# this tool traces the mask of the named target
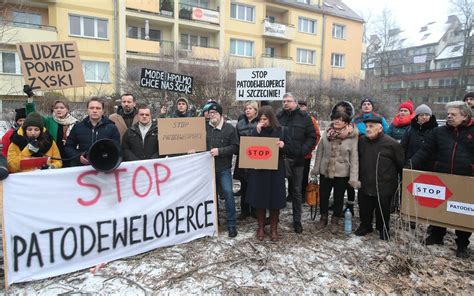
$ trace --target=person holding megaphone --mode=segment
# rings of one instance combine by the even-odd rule
[[[105,104],[100,98],[94,97],[87,102],[87,111],[88,115],[80,122],[75,124],[66,141],[65,150],[67,158],[72,158],[72,166],[79,166],[92,164],[87,154],[92,145],[102,139],[109,139],[116,143],[120,147],[120,134],[115,124],[104,115],[104,110]]]

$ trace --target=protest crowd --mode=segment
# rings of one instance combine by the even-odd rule
[[[206,118],[206,149],[215,161],[216,190],[225,207],[225,219],[229,238],[238,235],[238,220],[257,218],[256,238],[261,241],[266,237],[265,225],[270,224],[269,238],[273,241],[278,241],[279,212],[290,202],[292,207],[293,229],[296,234],[303,234],[302,209],[307,184],[319,180],[320,199],[318,229],[328,228],[334,234],[342,231],[344,215],[349,210],[353,216],[356,196],[360,221],[354,235],[363,236],[377,230],[381,240],[390,240],[390,213],[400,208],[400,185],[403,168],[474,177],[474,92],[465,94],[463,101],[455,101],[446,104],[447,119],[445,125],[439,127],[431,108],[424,104],[415,107],[411,101],[402,102],[391,124],[376,112],[377,99],[366,98],[359,102],[348,100],[337,103],[331,110],[329,127],[321,133],[316,118],[308,112],[306,101],[287,92],[283,97],[281,111],[277,112],[265,101],[248,101],[235,127],[226,121],[222,107],[217,101],[209,100],[197,115],[191,112],[188,99],[181,97],[177,100],[175,113],[168,114],[165,106],[160,111],[159,118],[201,116]],[[15,127],[7,132],[2,140],[4,145],[0,161],[0,178],[5,179],[10,174],[39,169],[43,170],[89,165],[88,151],[97,140],[110,139],[120,147],[123,161],[133,161],[166,157],[160,154],[158,142],[158,126],[150,107],[139,105],[133,94],[126,93],[121,96],[121,104],[113,115],[106,116],[102,99],[93,96],[87,103],[87,116],[82,119],[72,117],[67,101],[58,100],[52,105],[51,114],[41,114],[36,111],[33,92],[26,86],[28,98],[24,108],[16,109]],[[239,154],[239,141],[242,136],[274,138],[279,151],[278,168],[274,170],[240,168],[237,161],[233,172],[233,156]],[[466,258],[470,257],[469,244],[470,232],[456,230],[457,257]],[[424,241],[425,245],[442,244],[446,228],[431,225]],[[47,156],[48,162],[22,169],[21,160]],[[233,179],[240,180],[240,213],[236,206],[233,189]],[[375,230],[373,222],[375,213]]]

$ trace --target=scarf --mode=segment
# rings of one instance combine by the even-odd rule
[[[65,141],[73,127],[75,123],[77,123],[78,120],[75,118],[69,113],[67,113],[67,115],[63,118],[59,118],[57,117],[53,114],[52,116],[54,121],[60,125],[62,125],[63,131],[63,142],[65,142]]]
[[[40,157],[44,156],[48,152],[52,145],[53,141],[53,139],[49,133],[43,131],[37,139],[37,145],[36,145],[39,149],[39,151],[35,153],[32,153],[31,156],[36,157]],[[28,144],[29,143],[29,139],[24,135],[22,135],[18,134],[19,129],[17,132],[14,132],[11,139],[12,143],[16,144],[19,148],[21,152]],[[23,133],[26,134],[26,132]]]
[[[410,114],[410,115],[403,118],[401,118],[399,114],[397,114],[394,119],[392,123],[396,128],[405,126],[410,125],[413,118],[414,118],[414,114]]]
[[[144,141],[147,133],[151,127],[152,123],[151,119],[150,122],[148,124],[144,125],[140,123],[138,125],[141,135],[143,141]]]
[[[343,140],[347,138],[354,130],[354,127],[351,125],[350,124],[345,127],[341,129],[335,129],[333,125],[333,123],[331,123],[329,128],[327,129],[326,134],[329,141],[336,140],[334,139],[339,139]]]

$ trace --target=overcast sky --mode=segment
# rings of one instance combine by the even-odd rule
[[[390,10],[391,10],[395,17],[397,22],[402,30],[406,30],[413,26],[420,27],[432,21],[446,21],[451,10],[449,0],[341,0],[368,22],[375,20],[385,6]]]

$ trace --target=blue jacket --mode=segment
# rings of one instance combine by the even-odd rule
[[[374,112],[370,112],[372,113],[361,113],[357,115],[353,118],[353,121],[356,125],[359,131],[359,136],[361,136],[365,135],[365,131],[366,131],[364,120],[369,118],[378,117],[382,118],[382,125],[384,130],[384,134],[388,132],[389,126],[384,117]]]
[[[104,115],[99,123],[94,127],[91,123],[88,116],[80,122],[75,124],[70,133],[66,141],[65,147],[66,157],[71,158],[77,156],[85,152],[87,152],[94,142],[101,139],[113,139],[120,147],[120,135],[118,130],[114,123],[106,117]],[[82,165],[79,160],[79,156],[72,160],[72,166],[80,166]]]

